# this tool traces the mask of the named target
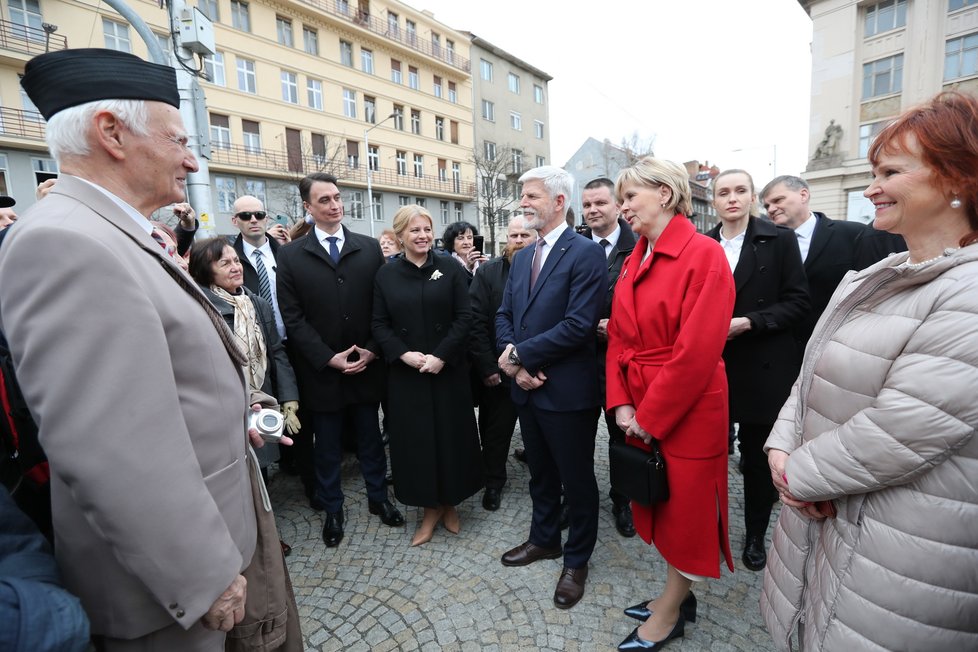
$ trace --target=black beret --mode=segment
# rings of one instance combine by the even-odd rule
[[[16,202],[13,198],[5,195],[0,195],[0,208],[6,208],[14,206]]]
[[[180,103],[174,68],[145,61],[131,54],[108,49],[85,48],[64,50],[42,54],[27,62],[21,84],[29,97],[46,120],[64,109],[94,101],[112,99],[126,99],[160,101],[178,108]]]

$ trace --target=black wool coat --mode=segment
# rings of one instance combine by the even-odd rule
[[[277,297],[293,356],[303,408],[316,411],[337,411],[350,404],[380,402],[385,390],[385,371],[380,348],[372,336],[371,328],[374,278],[385,262],[378,240],[342,228],[345,240],[339,262],[335,263],[317,238],[315,228],[305,236],[279,248],[276,254],[277,268]],[[378,357],[360,374],[347,375],[327,365],[334,355],[346,350],[354,344],[371,351]]]
[[[773,424],[799,372],[800,360],[797,353],[793,330],[810,312],[809,294],[796,236],[791,229],[750,217],[738,263],[733,272],[736,294],[733,317],[745,317],[751,320],[751,330],[727,342],[723,354],[729,389],[731,421],[756,424]],[[719,241],[721,224],[706,234]]]

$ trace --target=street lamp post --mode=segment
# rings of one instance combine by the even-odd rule
[[[372,177],[372,171],[370,157],[369,139],[368,135],[371,130],[378,127],[388,120],[395,117],[397,113],[393,112],[383,120],[364,130],[364,138],[366,158],[366,173],[368,214],[368,218],[370,226],[370,233],[371,237],[375,237],[373,214]]]

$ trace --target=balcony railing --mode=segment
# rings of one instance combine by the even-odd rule
[[[45,137],[45,123],[41,114],[34,111],[27,111],[5,107],[0,107],[0,134],[43,141]]]
[[[298,0],[304,4],[311,6],[323,12],[346,20],[367,30],[434,58],[465,72],[470,72],[470,62],[455,51],[420,38],[416,32],[407,33],[407,30],[389,25],[386,21],[382,20],[360,10],[353,3],[340,0]]]
[[[0,49],[5,49],[32,56],[40,54],[50,50],[63,50],[67,48],[67,39],[63,35],[49,34],[43,30],[0,19]]]
[[[334,175],[343,182],[366,185],[366,166],[351,167],[345,160],[330,161],[324,157],[303,153],[300,157],[287,155],[284,151],[258,150],[237,145],[229,145],[224,147],[211,146],[211,163],[276,173],[285,176],[302,175],[318,171],[324,171]],[[382,187],[392,187],[397,189],[414,190],[453,195],[470,199],[475,197],[475,182],[440,180],[434,175],[422,177],[398,174],[395,170],[382,168],[371,172],[371,183],[375,191]]]

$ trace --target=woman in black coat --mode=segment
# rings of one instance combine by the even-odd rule
[[[411,543],[416,546],[428,541],[440,519],[449,531],[457,534],[460,526],[456,505],[478,491],[483,485],[479,441],[472,404],[466,353],[472,319],[465,270],[449,257],[434,255],[430,251],[433,241],[432,218],[423,207],[414,205],[402,207],[394,217],[394,230],[405,252],[376,273],[372,331],[389,364],[388,387],[390,458],[396,498],[404,504],[424,507],[423,521]]]
[[[708,235],[719,241],[725,250],[735,281],[736,299],[727,342],[723,354],[728,381],[731,422],[739,423],[738,435],[744,481],[746,541],[742,559],[747,569],[762,570],[767,562],[764,542],[773,502],[777,499],[763,446],[799,372],[797,345],[791,330],[808,315],[811,309],[807,284],[794,230],[755,218],[750,214],[757,201],[751,176],[743,170],[725,170],[713,182],[713,202],[721,222]]]

